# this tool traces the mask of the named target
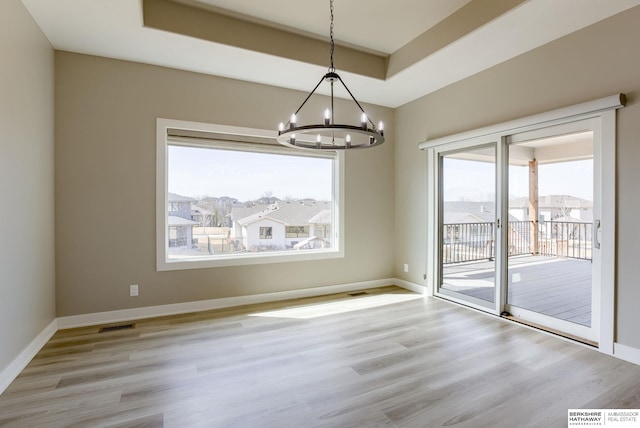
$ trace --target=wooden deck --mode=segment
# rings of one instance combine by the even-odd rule
[[[590,261],[549,257],[522,256],[509,259],[508,303],[529,310],[586,326],[591,326],[591,273],[592,265]],[[495,277],[492,262],[485,261],[476,263],[469,263],[444,266],[444,287],[482,300],[493,301]]]

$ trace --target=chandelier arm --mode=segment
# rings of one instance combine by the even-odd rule
[[[338,79],[342,84],[358,107],[361,111],[363,114],[367,115],[367,119],[374,129],[376,129],[375,125],[371,119],[366,113],[362,106],[361,105],[351,92],[339,75],[338,74]]]
[[[294,113],[296,116],[309,99],[312,96],[323,81],[325,79],[324,76],[323,76],[318,83],[311,92],[310,92],[302,103]],[[290,123],[290,121],[288,121],[287,124],[288,126]]]

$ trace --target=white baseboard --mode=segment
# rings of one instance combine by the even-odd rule
[[[419,294],[426,295],[428,294],[428,291],[426,287],[421,285],[417,284],[404,280],[398,278],[394,278],[393,280],[393,284]]]
[[[640,365],[640,349],[632,347],[618,343],[614,343],[614,356],[623,360],[634,363]]]
[[[29,363],[53,335],[57,332],[58,328],[57,319],[54,319],[42,332],[38,334],[24,350],[5,368],[0,373],[0,394],[2,394],[5,390]]]
[[[353,283],[315,287],[304,289],[234,297],[189,302],[121,310],[63,317],[58,318],[58,328],[63,329],[105,324],[126,321],[155,317],[173,315],[261,303],[347,292],[390,285],[394,285],[398,281],[391,279],[386,279],[367,281]]]

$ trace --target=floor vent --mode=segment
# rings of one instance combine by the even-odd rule
[[[358,292],[348,293],[349,296],[355,297],[360,296],[366,295],[370,294],[364,291],[360,291]]]
[[[109,326],[100,328],[99,333],[114,331],[126,329],[130,329],[135,327],[135,324],[123,324],[121,325]]]

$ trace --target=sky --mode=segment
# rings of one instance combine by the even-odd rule
[[[481,162],[449,158],[445,158],[443,174],[444,184],[444,198],[448,201],[466,200],[471,201],[484,201],[495,200],[495,163]],[[563,194],[574,196],[593,201],[593,159],[539,165],[538,178],[539,196]],[[528,196],[528,166],[509,166],[509,196]]]
[[[282,199],[289,197],[295,199],[312,198],[318,200],[332,200],[332,161],[327,159],[212,149],[168,145],[168,186],[169,192],[196,198],[207,196],[223,197],[228,196],[242,201],[255,200],[271,192],[272,196]]]
[[[593,159],[538,165],[538,183],[540,196],[555,194],[556,195],[569,195],[593,201]],[[509,193],[513,195],[522,196],[528,196],[528,167],[517,167],[511,166],[510,173]]]
[[[242,201],[255,200],[267,194],[280,198],[332,200],[332,161],[327,159],[177,146],[170,146],[168,159],[169,167],[168,181],[169,192],[196,198],[207,196],[228,196]],[[495,164],[450,158],[446,157],[443,171],[445,200],[452,201],[466,200],[473,201],[489,201],[495,199]],[[566,194],[593,201],[593,160],[582,160],[551,164],[539,165],[539,195]],[[528,196],[528,167],[509,166],[509,195],[514,196]]]

